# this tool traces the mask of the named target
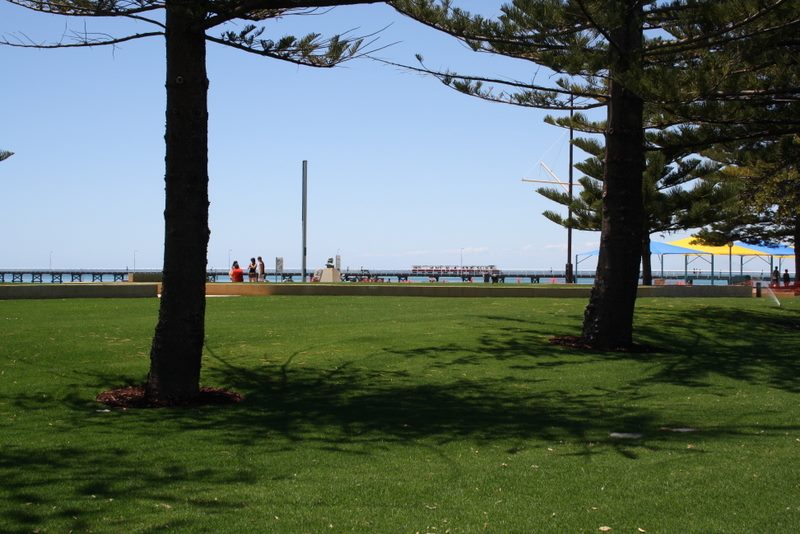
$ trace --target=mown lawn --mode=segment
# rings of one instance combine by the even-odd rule
[[[110,410],[92,400],[101,390],[144,381],[158,305],[152,300],[0,301],[0,532],[307,532],[466,533],[597,532],[608,526],[612,532],[793,532],[800,523],[800,311],[798,299],[786,299],[780,309],[767,299],[641,299],[637,307],[636,340],[652,349],[641,353],[584,352],[548,344],[550,336],[578,334],[585,302],[579,299],[463,299],[352,297],[209,298],[203,384],[237,390],[246,396],[242,404],[188,409]]]

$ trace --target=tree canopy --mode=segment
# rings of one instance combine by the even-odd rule
[[[722,186],[716,177],[717,164],[686,154],[674,161],[667,161],[665,154],[659,151],[648,152],[646,167],[643,178],[643,230],[641,247],[642,261],[642,279],[645,286],[652,283],[650,259],[650,235],[656,233],[666,233],[695,228],[718,221],[719,215],[718,205],[723,202],[731,188]],[[570,198],[568,194],[553,188],[538,188],[538,193],[559,204],[568,207],[573,217],[565,217],[552,210],[547,210],[542,214],[554,223],[580,230],[601,231],[601,220],[604,167],[603,159],[605,147],[596,139],[578,138],[573,143],[591,156],[574,167],[584,174],[578,180],[581,186],[579,194]]]
[[[788,135],[777,139],[732,143],[716,146],[703,153],[723,165],[721,176],[725,184],[737,193],[727,201],[720,204],[719,209],[724,216],[721,220],[705,226],[697,235],[702,241],[719,246],[736,239],[755,244],[772,244],[785,242],[797,248],[800,236],[800,172],[797,165],[800,160],[800,135]],[[795,256],[795,272],[800,272],[800,260]]]

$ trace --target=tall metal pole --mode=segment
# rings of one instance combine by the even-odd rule
[[[574,100],[574,95],[570,95],[570,134],[569,157],[568,182],[568,194],[570,203],[568,208],[567,247],[567,263],[565,269],[565,277],[567,283],[574,283],[575,279],[573,273],[573,266],[571,262],[572,254],[572,229],[571,225],[572,219],[572,213],[571,204],[573,196],[573,141],[574,131],[572,121],[574,112],[573,108]]]
[[[307,160],[303,160],[302,165],[302,266],[301,273],[303,282],[306,282],[307,268],[307,190]]]

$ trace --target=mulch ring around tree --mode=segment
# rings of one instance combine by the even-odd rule
[[[659,352],[656,348],[651,346],[633,343],[629,346],[613,348],[614,349],[600,349],[595,347],[590,344],[580,336],[555,336],[548,339],[551,345],[563,346],[565,347],[587,351],[599,352],[602,351],[633,353],[646,353]]]
[[[95,397],[97,401],[108,406],[125,409],[132,408],[155,408],[175,406],[185,407],[235,404],[241,402],[244,397],[239,393],[218,388],[205,387],[201,388],[197,396],[177,402],[154,402],[147,398],[145,385],[136,385],[102,392]]]

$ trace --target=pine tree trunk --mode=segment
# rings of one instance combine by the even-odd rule
[[[650,245],[651,243],[650,234],[645,230],[643,233],[641,243],[641,262],[642,270],[641,275],[642,281],[642,285],[647,286],[652,286],[653,283],[652,278],[652,266]]]
[[[607,128],[601,236],[597,272],[589,303],[585,311],[582,336],[586,343],[598,349],[613,349],[629,347],[632,343],[633,317],[639,274],[643,217],[642,181],[645,162],[643,131],[643,100],[633,92],[627,89],[623,81],[626,76],[635,75],[642,49],[642,9],[638,0],[619,0],[611,3],[619,12],[619,26],[610,33],[615,45],[609,45],[611,60]]]
[[[202,29],[198,29],[203,2],[187,0],[170,0],[166,6],[167,103],[166,110],[166,185],[163,287],[158,321],[151,349],[151,364],[147,384],[147,396],[152,401],[168,404],[179,402],[198,395],[201,360],[204,338],[206,263],[209,234],[208,221],[208,205],[207,134],[208,129],[207,96],[208,84],[205,63],[205,37]]]
[[[796,216],[795,219],[793,242],[793,246],[795,250],[794,259],[795,257],[795,276],[793,284],[794,284],[794,291],[795,295],[800,295],[800,254],[796,253],[800,244],[800,216]]]

